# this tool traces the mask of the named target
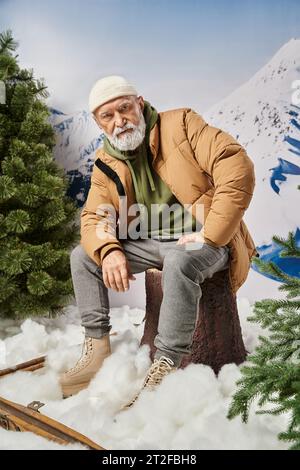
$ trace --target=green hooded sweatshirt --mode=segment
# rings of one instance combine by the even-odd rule
[[[133,181],[136,199],[140,209],[140,238],[175,239],[179,239],[183,232],[183,223],[185,223],[185,233],[189,233],[195,230],[197,221],[182,205],[153,168],[151,151],[149,145],[149,136],[150,132],[157,120],[158,114],[148,101],[145,100],[143,113],[146,124],[146,130],[145,137],[141,145],[134,150],[122,151],[114,147],[105,135],[103,149],[107,153],[114,157],[124,161],[129,167]],[[155,206],[151,206],[154,204],[167,204],[170,208],[175,202],[178,208],[173,212],[169,212],[163,213],[163,207]],[[147,211],[143,212],[143,205]],[[183,214],[185,214],[185,220],[183,220]]]

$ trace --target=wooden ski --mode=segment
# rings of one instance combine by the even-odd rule
[[[43,406],[43,403],[36,401],[30,403],[27,407],[10,401],[0,397],[0,427],[10,431],[31,432],[35,434],[64,445],[72,443],[79,443],[87,447],[92,450],[105,450],[104,448],[95,443],[85,436],[55,420],[39,413],[39,408]],[[0,370],[0,378],[19,371],[25,371],[32,372],[44,367],[47,356],[41,356],[5,369]],[[114,332],[109,335],[114,336],[119,333]]]
[[[31,360],[24,362],[8,368],[0,370],[0,377],[2,377],[21,370],[24,371],[33,371],[41,368],[44,367],[46,356],[40,356],[42,357],[35,358]]]
[[[0,426],[8,431],[30,432],[62,445],[78,443],[89,448],[89,450],[106,450],[85,436],[57,421],[47,416],[41,414],[38,409],[45,404],[38,402],[33,402],[26,407],[17,403],[12,402],[0,397]]]

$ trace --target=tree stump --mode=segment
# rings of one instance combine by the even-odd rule
[[[230,288],[229,277],[229,268],[214,274],[212,278],[206,280],[201,284],[202,294],[199,304],[198,314],[190,354],[183,357],[180,367],[184,368],[191,363],[200,363],[210,366],[217,374],[224,364],[232,363],[241,364],[245,359],[247,354],[244,346],[238,313],[236,297]],[[152,361],[155,353],[154,339],[157,333],[160,308],[163,294],[161,281],[162,271],[154,268],[146,270],[145,274],[146,300],[146,305],[144,333],[140,344],[148,344],[150,348]]]

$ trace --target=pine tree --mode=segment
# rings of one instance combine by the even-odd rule
[[[251,403],[257,399],[259,410],[255,413],[277,415],[287,412],[290,420],[288,428],[277,436],[280,440],[289,441],[291,445],[290,449],[300,450],[300,278],[285,274],[274,262],[265,262],[256,258],[252,261],[263,271],[277,277],[283,283],[279,286],[279,290],[286,292],[286,298],[281,300],[267,299],[255,302],[253,310],[254,314],[247,320],[259,323],[262,327],[268,329],[268,335],[259,337],[259,344],[253,354],[248,357],[249,363],[241,368],[242,378],[237,382],[238,388],[233,397],[228,414],[229,420],[240,414],[244,423],[248,421]],[[280,252],[280,257],[289,257],[300,258],[300,250],[296,243],[293,233],[289,232],[287,240],[277,236],[272,237],[274,242],[282,248]]]
[[[69,262],[69,254],[71,245],[78,241],[78,230],[75,221],[77,209],[74,202],[66,196],[68,182],[63,170],[57,166],[52,153],[55,142],[53,129],[48,121],[49,111],[44,101],[49,95],[43,81],[34,78],[33,70],[21,69],[18,64],[18,55],[14,55],[18,44],[13,38],[11,29],[0,34],[0,80],[5,89],[5,99],[0,101],[0,315],[13,318],[56,313],[68,302],[73,294]]]

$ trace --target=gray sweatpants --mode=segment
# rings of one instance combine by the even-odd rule
[[[158,330],[154,343],[157,349],[155,357],[166,356],[173,360],[177,367],[180,363],[183,355],[189,354],[197,318],[199,301],[202,295],[201,284],[207,278],[211,278],[215,272],[227,269],[229,261],[229,247],[225,246],[216,248],[205,243],[192,250],[185,248],[189,245],[176,245],[176,241],[162,241],[149,238],[136,240],[120,240],[133,274],[143,272],[149,268],[157,268],[162,270],[162,278],[163,298],[160,311]],[[86,336],[100,338],[109,333],[111,328],[110,324],[108,290],[103,281],[102,270],[86,253],[80,243],[71,251],[71,270],[75,296]]]

